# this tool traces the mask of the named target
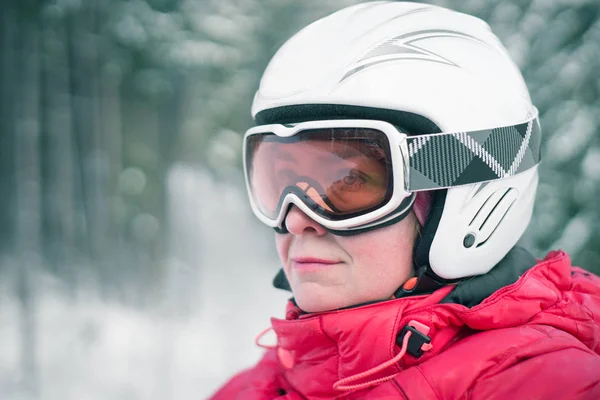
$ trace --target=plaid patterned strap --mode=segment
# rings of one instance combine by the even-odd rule
[[[538,164],[540,160],[540,152],[541,132],[538,117],[526,123],[478,131],[423,135],[408,138],[410,171],[408,186],[408,191],[430,190],[499,179],[509,177],[524,171]]]

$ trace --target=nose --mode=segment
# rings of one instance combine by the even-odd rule
[[[286,217],[285,222],[287,229],[291,234],[296,235],[311,233],[321,236],[325,235],[327,232],[327,230],[308,216],[297,207],[293,204]]]

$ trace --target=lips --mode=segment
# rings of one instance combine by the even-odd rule
[[[336,264],[339,262],[337,261],[329,260],[312,257],[295,257],[291,259],[294,263],[305,264],[323,264],[327,265],[332,264]]]
[[[293,257],[291,260],[291,267],[297,271],[305,273],[322,271],[327,269],[339,263],[339,261],[319,258],[313,257]]]

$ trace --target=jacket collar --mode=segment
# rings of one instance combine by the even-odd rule
[[[343,310],[310,314],[304,313],[290,301],[286,319],[272,319],[272,326],[278,338],[278,354],[286,359],[283,373],[287,381],[311,398],[330,398],[341,393],[334,391],[331,385],[337,380],[360,373],[392,359],[399,351],[396,341],[397,336],[410,321],[416,321],[429,327],[432,349],[417,358],[408,354],[397,364],[371,377],[377,379],[419,364],[444,351],[450,343],[475,331],[522,325],[557,301],[558,289],[540,291],[540,283],[543,287],[568,288],[570,276],[568,256],[561,252],[551,253],[542,263],[527,271],[514,283],[505,285],[497,284],[501,288],[475,305],[475,296],[483,297],[482,292],[472,292],[479,282],[474,279],[457,286],[446,286],[431,294],[390,300]],[[453,303],[455,299],[461,300],[470,299],[466,304]],[[520,270],[514,269],[510,275]]]
[[[451,291],[452,287],[446,287],[430,295],[390,300],[349,309],[323,313],[303,314],[293,303],[289,303],[287,317],[292,319],[271,319],[272,325],[278,339],[278,353],[285,378],[292,387],[299,388],[308,399],[333,398],[341,393],[333,389],[333,384],[340,379],[360,373],[391,360],[398,352],[396,337],[403,327],[404,315],[416,313],[420,314],[436,304]],[[408,355],[402,363],[373,375],[368,379],[377,379],[392,374],[420,361]],[[443,346],[441,340],[450,340],[437,334],[435,346]],[[428,312],[421,314],[427,320]]]

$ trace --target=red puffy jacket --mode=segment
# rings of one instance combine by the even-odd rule
[[[272,326],[278,338],[278,347],[268,351],[256,366],[237,375],[213,396],[212,400],[318,399],[600,399],[600,278],[570,264],[569,257],[562,252],[553,252],[513,283],[498,290],[471,308],[456,303],[440,303],[453,289],[446,286],[429,295],[402,298],[339,311],[302,315],[297,308],[290,306],[286,320],[272,319]],[[401,346],[402,339],[412,345],[413,356]],[[407,329],[412,330],[397,341],[398,334]],[[414,325],[419,332],[406,325]],[[420,347],[422,355],[416,358]]]

